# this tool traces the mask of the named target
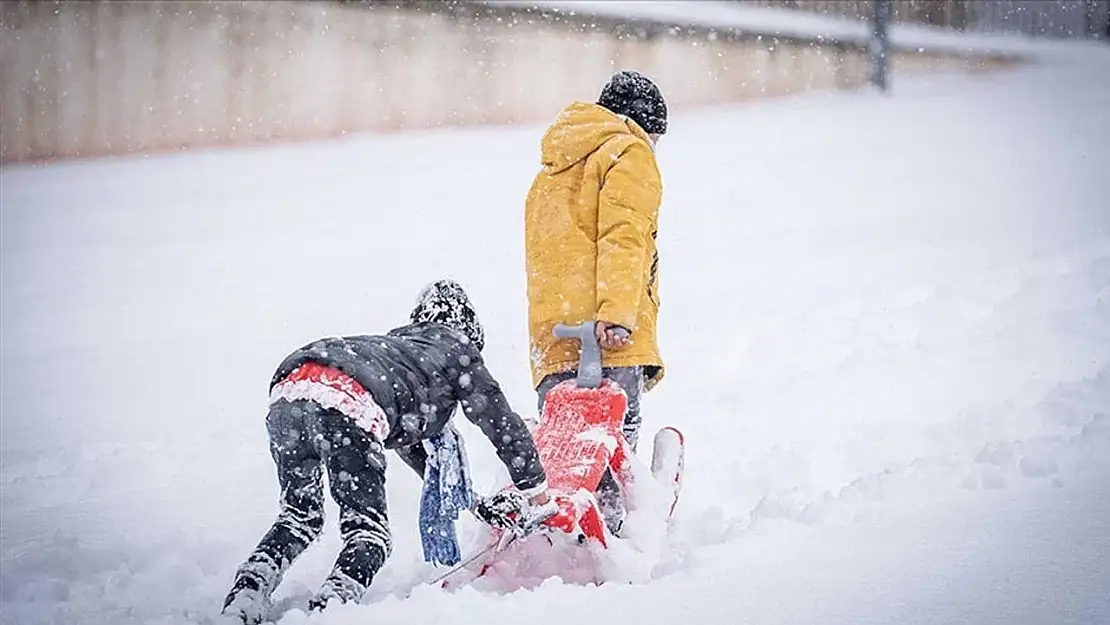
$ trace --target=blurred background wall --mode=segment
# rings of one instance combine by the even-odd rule
[[[966,32],[979,32],[1021,34],[1036,36],[1110,38],[1110,7],[1105,0],[897,0],[892,3],[892,22],[947,27]],[[871,19],[875,4],[874,0],[730,0],[738,5],[799,10],[818,14],[859,19]]]
[[[320,138],[346,133],[457,125],[547,121],[571,99],[593,99],[610,72],[625,67],[640,69],[658,80],[674,109],[786,94],[810,89],[854,89],[866,84],[870,70],[865,40],[780,35],[625,17],[571,16],[516,6],[461,2],[193,2],[3,2],[0,9],[0,163]],[[985,69],[1007,64],[1008,57],[912,48],[893,53],[892,72]],[[967,26],[979,18],[966,1],[896,2],[895,20]],[[753,3],[868,20],[870,1],[818,2],[767,0]]]

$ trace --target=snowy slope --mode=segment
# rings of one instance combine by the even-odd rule
[[[417,586],[437,572],[422,564],[415,528],[418,482],[396,462],[388,469],[396,551],[363,605],[308,618],[296,608],[321,580],[337,548],[334,507],[325,539],[292,569],[277,596],[288,609],[280,623],[640,623],[1106,623],[1110,617],[1110,265],[1110,116],[1110,54],[1090,47],[1078,58],[1004,74],[898,81],[892,98],[864,94],[811,96],[678,117],[659,149],[666,187],[662,223],[662,346],[670,366],[669,378],[645,401],[646,433],[673,422],[690,440],[686,489],[674,530],[660,558],[628,563],[628,583],[581,589],[552,582],[536,591],[496,597]],[[402,322],[420,285],[448,274],[468,285],[488,327],[490,364],[521,413],[535,410],[527,378],[521,238],[522,199],[536,167],[539,126],[360,138],[308,146],[7,169],[0,173],[0,383],[0,622],[101,625],[211,623],[234,570],[273,518],[276,488],[263,428],[267,381],[285,352],[321,335],[381,331]],[[496,459],[464,423],[478,473],[492,477]],[[653,571],[651,584],[633,575],[639,566]]]

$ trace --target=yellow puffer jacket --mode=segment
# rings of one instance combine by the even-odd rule
[[[575,369],[580,355],[576,341],[554,338],[551,331],[557,323],[575,324],[597,319],[622,326],[631,331],[631,344],[620,351],[603,351],[603,367],[644,365],[647,391],[660,381],[665,373],[656,338],[659,293],[656,239],[662,184],[650,138],[636,123],[593,103],[576,102],[564,109],[542,139],[542,171],[536,176],[526,201],[525,226],[531,360],[534,386],[550,373]]]

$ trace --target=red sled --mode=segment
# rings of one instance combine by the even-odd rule
[[[611,470],[621,488],[626,508],[630,502],[628,494],[636,480],[648,476],[654,488],[662,488],[670,499],[666,517],[673,515],[681,487],[684,464],[684,436],[674,427],[663,428],[655,435],[651,467],[644,466],[635,455],[620,429],[628,406],[627,394],[616,384],[602,377],[601,361],[593,321],[576,327],[556,326],[556,337],[580,339],[583,346],[577,379],[565,381],[552,388],[546,396],[540,424],[532,433],[548,480],[549,493],[557,502],[558,512],[544,521],[539,531],[521,537],[492,527],[478,546],[480,554],[443,578],[442,587],[450,589],[474,582],[481,578],[498,577],[501,589],[533,586],[554,575],[569,583],[603,583],[596,566],[583,566],[597,560],[615,538],[606,526],[595,493],[606,470]]]

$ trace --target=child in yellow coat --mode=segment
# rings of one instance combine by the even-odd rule
[[[576,375],[579,348],[572,340],[554,338],[551,330],[558,324],[576,325],[594,319],[603,352],[603,374],[624,389],[630,402],[622,431],[635,451],[641,422],[640,395],[661,381],[665,372],[656,337],[659,302],[658,256],[656,242],[662,185],[654,151],[657,140],[667,131],[667,107],[659,88],[641,73],[623,70],[609,79],[596,103],[575,102],[563,109],[541,142],[542,169],[536,176],[526,200],[525,230],[531,365],[541,413],[546,393],[555,385]],[[617,535],[624,516],[615,479],[607,473],[597,493],[610,530]],[[613,332],[620,327],[629,334]]]

